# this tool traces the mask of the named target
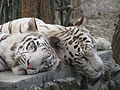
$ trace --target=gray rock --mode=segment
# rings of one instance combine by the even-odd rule
[[[72,68],[68,65],[61,64],[56,70],[52,71],[44,72],[34,75],[16,75],[9,71],[4,72],[0,72],[0,90],[120,90],[120,66],[116,64],[112,58],[112,51],[100,51],[98,53],[103,60],[103,61],[105,65],[105,73],[101,79],[96,83],[93,85],[92,85],[88,82],[86,77],[81,73],[78,73]]]

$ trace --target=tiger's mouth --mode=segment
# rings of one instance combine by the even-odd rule
[[[36,70],[36,69],[33,65],[29,63],[27,66],[27,69]]]
[[[36,70],[35,68],[31,67],[27,67],[27,69]]]

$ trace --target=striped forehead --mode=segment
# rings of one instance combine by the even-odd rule
[[[47,41],[46,38],[41,35],[33,36],[35,35],[29,35],[25,36],[21,42],[25,42],[23,43],[33,41],[39,41],[39,43],[42,42],[40,43]]]

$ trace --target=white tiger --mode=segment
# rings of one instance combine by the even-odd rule
[[[77,26],[64,27],[64,26],[48,24],[43,23],[33,24],[31,23],[28,27],[29,29],[29,26],[35,28],[30,30],[34,32],[40,32],[48,37],[51,45],[55,50],[59,58],[63,60],[67,63],[75,67],[81,71],[82,71],[92,78],[95,78],[100,77],[103,71],[104,67],[103,63],[101,59],[97,54],[96,49],[96,42],[94,37],[90,35],[89,31],[85,28],[77,24]],[[3,32],[5,32],[15,34],[16,32],[19,33],[23,33],[30,32],[29,30],[21,27],[20,29],[12,29],[15,27],[11,27],[11,29],[4,29],[3,27],[4,25],[3,23],[1,30]],[[30,20],[29,21],[29,22],[33,21],[31,22],[37,23],[37,22],[34,18]],[[11,26],[17,23],[12,23]],[[36,24],[37,26],[37,27],[35,26]],[[21,21],[20,23],[22,24]],[[11,31],[14,30],[16,31]],[[37,30],[39,31],[36,31]]]
[[[53,48],[50,46],[47,38],[39,33],[34,33],[20,34],[16,34],[12,35],[5,33],[0,33],[0,71],[4,71],[7,70],[12,69],[12,71],[16,74],[35,74],[43,71],[47,71],[52,69],[52,70],[56,68],[58,65],[60,60],[57,56]]]

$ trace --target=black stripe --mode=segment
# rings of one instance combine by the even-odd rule
[[[81,33],[76,37],[78,38],[83,35],[85,34]]]
[[[73,36],[73,33],[75,29],[74,27],[73,30],[70,26],[68,34],[69,32],[71,36],[72,34]]]
[[[9,32],[11,35],[12,31],[10,30],[12,30],[12,26],[11,22],[13,21],[10,21],[8,27]]]
[[[72,66],[72,59],[70,58],[68,58],[70,66],[71,64]]]
[[[67,41],[67,40],[71,39],[71,37],[67,37],[69,38],[63,39],[63,41]]]
[[[54,36],[60,37],[66,34],[66,32],[64,31],[62,32],[57,34]]]
[[[70,50],[69,52],[70,56],[73,57],[74,57],[74,56]]]
[[[65,26],[64,28],[67,33],[68,31],[68,30]]]
[[[67,43],[70,45],[75,41],[71,40]]]
[[[72,30],[74,31],[76,28],[75,26]]]
[[[31,36],[31,34],[29,34],[25,36],[21,41],[22,42],[29,36]]]
[[[69,30],[70,31],[73,29],[70,27]]]
[[[74,36],[77,32],[78,33],[79,29],[77,30],[76,31],[74,34]]]
[[[1,60],[4,62],[8,70],[10,68],[4,58],[0,55]],[[2,63],[1,62],[1,64],[2,64]]]
[[[22,33],[21,27],[21,23],[19,26],[19,32]]]
[[[75,49],[79,46],[77,45],[75,45],[74,48]]]
[[[2,32],[3,25],[1,25],[0,32]]]
[[[4,40],[9,36],[5,35],[1,37],[0,42],[3,40]]]
[[[61,28],[57,26],[56,26],[58,29],[62,31],[64,29],[62,28]]]
[[[78,46],[78,52],[80,52],[80,48]]]
[[[73,35],[74,29],[71,31],[71,35]]]
[[[91,39],[93,44],[94,44],[95,44],[95,40],[88,34],[88,35]],[[94,46],[95,46],[96,45],[94,45]]]
[[[33,38],[29,38],[25,41],[22,42],[24,42],[23,45],[27,42],[31,40]]]
[[[36,24],[36,21],[34,17],[35,27],[38,32],[37,22]]]

